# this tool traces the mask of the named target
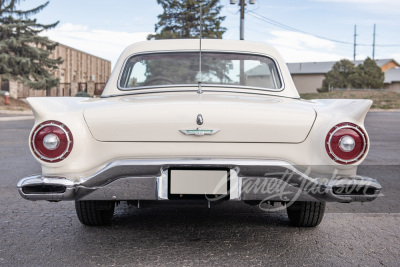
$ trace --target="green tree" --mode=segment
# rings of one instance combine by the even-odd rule
[[[201,12],[202,25],[201,30],[202,38],[217,39],[221,39],[223,34],[227,30],[221,24],[225,17],[219,15],[222,6],[218,0],[156,0],[163,8],[165,12],[158,16],[159,20],[155,27],[156,33],[149,35],[147,39],[187,39],[200,37],[200,14]],[[186,77],[186,82],[191,83],[196,82],[198,66],[198,57],[197,55],[190,59],[184,60],[184,59],[174,62],[146,61],[146,85],[154,85],[153,81],[158,82],[164,82],[159,79],[167,77],[175,83],[174,76],[181,77]],[[203,60],[202,69],[217,74],[220,79],[226,78],[229,70],[224,63]]]
[[[383,88],[384,84],[384,74],[381,69],[376,63],[375,61],[368,57],[362,64],[358,65],[355,69],[355,73],[349,77],[352,83],[353,88],[357,88],[364,89],[368,88],[377,89]]]
[[[41,32],[55,27],[59,22],[46,25],[38,23],[37,20],[31,17],[39,12],[47,6],[49,2],[43,4],[30,10],[20,10],[16,7],[20,4],[20,0],[0,0],[0,76],[4,79],[11,79],[19,81],[25,85],[35,89],[49,89],[57,85],[59,81],[50,74],[55,70],[58,69],[58,65],[62,63],[62,58],[54,59],[50,58],[51,52],[55,49],[58,44],[51,41],[46,37],[38,35]]]
[[[202,38],[221,39],[223,34],[226,30],[221,24],[225,17],[219,15],[220,11],[223,6],[219,4],[219,0],[202,0],[198,1],[192,0],[157,0],[158,4],[162,5],[164,12],[158,16],[159,20],[155,27],[156,34],[152,34],[148,36],[148,39],[168,39],[191,38],[199,38],[200,34],[200,2],[202,5]]]
[[[381,69],[376,63],[375,61],[368,57],[364,62],[356,67],[351,61],[344,59],[336,63],[332,68],[332,70],[327,73],[325,78],[323,81],[322,91],[326,91],[330,88],[338,88],[373,89],[378,89],[383,88],[384,84],[384,74]]]
[[[324,90],[328,90],[330,88],[352,88],[352,83],[350,77],[354,74],[355,70],[355,66],[354,65],[351,61],[344,59],[343,59],[338,62],[334,64],[331,70],[327,73],[325,78],[323,81],[322,89]]]
[[[367,88],[366,83],[367,79],[365,71],[365,67],[364,64],[360,64],[354,68],[354,73],[349,76],[349,79],[351,83],[351,88],[359,89],[362,88]]]

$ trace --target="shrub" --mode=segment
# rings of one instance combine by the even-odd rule
[[[77,97],[91,97],[87,92],[83,91],[78,91],[76,95],[74,96]]]

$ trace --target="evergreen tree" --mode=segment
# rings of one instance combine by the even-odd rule
[[[366,77],[365,67],[364,64],[359,64],[358,66],[354,68],[354,73],[349,76],[349,79],[352,85],[352,88],[358,89],[363,88],[367,88],[366,84],[368,77]]]
[[[147,39],[179,39],[200,38],[200,3],[202,7],[201,10],[202,27],[201,28],[202,38],[217,39],[222,39],[222,35],[227,30],[221,24],[225,17],[219,15],[222,5],[219,4],[219,0],[157,0],[158,4],[162,5],[164,12],[158,16],[159,20],[155,27],[156,34],[149,35]],[[170,81],[175,83],[174,76],[183,77],[187,79],[186,84],[197,82],[198,56],[196,56],[192,59],[178,60],[172,63],[156,61],[146,61],[146,74],[147,78],[144,85],[154,85],[154,82],[164,83],[166,75]],[[214,62],[211,60],[204,60],[202,64],[203,71],[206,69],[211,73],[217,74],[221,80],[228,77],[229,67],[232,63]]]
[[[359,77],[358,78],[359,83],[353,83],[353,87],[355,88],[370,89],[378,89],[383,88],[384,84],[384,74],[379,66],[377,65],[375,61],[368,57],[364,62],[364,63],[357,66],[356,71]]]
[[[376,63],[375,61],[368,57],[364,62],[356,67],[354,65],[351,61],[344,59],[336,63],[332,68],[332,70],[327,73],[323,83],[322,91],[326,91],[330,88],[343,88],[366,89],[378,89],[383,88],[384,84],[384,74],[381,69]]]
[[[202,38],[221,39],[223,34],[227,29],[220,26],[225,17],[223,16],[219,16],[220,11],[223,6],[219,4],[219,0],[157,0],[158,4],[162,5],[164,12],[158,16],[159,20],[155,27],[155,32],[159,31],[158,33],[148,36],[148,39],[168,39],[191,38],[199,38],[200,34],[200,2],[202,5]]]
[[[25,85],[35,89],[49,89],[57,85],[59,81],[52,76],[51,72],[58,69],[58,65],[62,63],[62,58],[52,59],[49,57],[58,44],[51,41],[46,37],[37,35],[41,32],[55,27],[59,22],[47,25],[38,23],[37,20],[31,17],[39,12],[47,6],[49,2],[43,4],[30,10],[18,10],[17,6],[21,0],[0,0],[0,76],[4,79],[13,79],[21,82]]]
[[[344,59],[343,59],[333,65],[332,70],[329,71],[326,75],[325,79],[323,80],[323,84],[322,89],[327,90],[330,88],[352,88],[352,83],[350,79],[348,78],[353,75],[354,75],[355,70],[355,66],[354,65],[351,61]]]

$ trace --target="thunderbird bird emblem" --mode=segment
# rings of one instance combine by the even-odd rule
[[[198,125],[202,125],[203,123],[203,118],[201,114],[198,114],[197,116],[197,120],[196,121]]]
[[[192,135],[201,136],[208,135],[212,135],[218,132],[220,130],[218,129],[211,129],[213,130],[206,129],[196,128],[198,129],[190,130],[178,130],[181,132],[186,135]]]
[[[208,135],[212,135],[218,132],[220,130],[216,129],[208,129],[196,128],[198,129],[190,130],[178,130],[181,132],[186,135],[194,135],[199,136]],[[198,125],[202,125],[204,122],[203,118],[201,114],[198,114],[197,117],[196,122]]]

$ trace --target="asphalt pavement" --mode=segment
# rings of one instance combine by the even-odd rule
[[[28,146],[28,136],[33,124],[33,119],[19,119],[12,117],[0,120],[0,266],[137,266],[194,266],[204,265],[239,266],[259,265],[268,266],[400,266],[400,210],[398,206],[400,198],[400,112],[376,112],[367,114],[366,127],[371,139],[371,148],[368,157],[359,168],[359,173],[378,179],[384,188],[383,197],[370,203],[356,203],[346,204],[328,203],[326,215],[319,226],[311,229],[291,227],[285,212],[268,213],[242,203],[230,202],[213,206],[209,210],[205,206],[173,205],[162,206],[144,205],[139,209],[122,203],[116,210],[116,214],[111,226],[94,228],[81,225],[76,216],[73,202],[33,202],[22,199],[17,192],[16,184],[22,177],[40,172],[40,166],[30,154]]]

